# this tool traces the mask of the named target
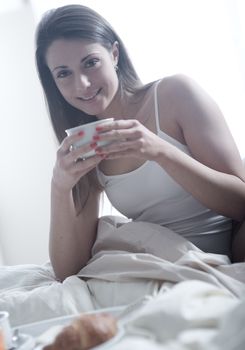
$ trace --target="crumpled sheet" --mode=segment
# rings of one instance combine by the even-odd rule
[[[129,312],[128,316],[124,322],[126,331],[126,335],[113,349],[119,350],[126,349],[131,350],[140,348],[141,350],[150,349],[183,350],[243,350],[245,347],[245,336],[244,332],[245,316],[245,297],[241,300],[234,298],[223,289],[216,287],[204,282],[196,281],[185,281],[176,285],[165,294],[159,294],[140,307],[133,311]]]
[[[130,222],[120,217],[104,217],[100,219],[97,238],[93,248],[91,261],[75,276],[70,276],[62,283],[55,280],[53,272],[49,264],[43,266],[29,265],[10,266],[0,267],[0,310],[10,311],[12,326],[24,324],[49,318],[120,305],[126,305],[125,315],[122,321],[125,328],[125,337],[112,347],[116,349],[174,349],[244,350],[245,346],[242,326],[245,320],[245,263],[231,264],[227,256],[204,253],[188,241],[171,231],[155,224],[140,222]]]

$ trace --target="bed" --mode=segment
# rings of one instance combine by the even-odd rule
[[[99,219],[98,234],[92,252],[92,257],[88,263],[77,275],[68,277],[62,284],[56,280],[50,264],[7,266],[0,267],[0,310],[9,310],[11,326],[36,337],[56,323],[62,323],[83,312],[99,312],[106,309],[118,316],[121,331],[123,330],[113,343],[109,344],[111,349],[165,349],[172,350],[201,349],[244,350],[245,344],[245,263],[232,264],[227,256],[203,252],[187,240],[164,227],[146,222],[133,222],[117,216],[106,216]]]

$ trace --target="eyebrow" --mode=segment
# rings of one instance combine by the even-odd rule
[[[65,65],[63,65],[55,67],[52,71],[53,72],[58,69],[65,69],[69,67]],[[92,55],[96,53],[97,53],[99,52],[95,52],[88,54],[88,55],[81,59],[81,64],[83,62]]]
[[[52,72],[53,72],[57,69],[64,69],[68,67],[64,65],[60,66],[58,66],[53,69]]]

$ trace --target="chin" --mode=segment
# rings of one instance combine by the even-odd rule
[[[111,103],[113,99],[114,98],[108,99],[110,98],[98,98],[97,96],[97,100],[89,102],[85,102],[77,103],[73,101],[72,105],[76,108],[85,113],[89,115],[99,116],[103,118],[103,117],[107,117],[106,116],[107,111],[109,111]]]
[[[94,105],[86,106],[83,108],[78,108],[81,110],[86,113],[90,115],[96,115],[98,117],[107,117],[107,113],[109,106],[109,105],[104,103],[102,104],[98,104]]]

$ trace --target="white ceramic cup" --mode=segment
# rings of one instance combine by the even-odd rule
[[[12,331],[10,326],[9,317],[9,313],[6,311],[0,311],[0,328],[3,334],[5,348],[8,349],[12,348],[13,344],[12,339]]]
[[[84,134],[79,141],[76,142],[71,146],[75,149],[86,144],[93,142],[93,137],[96,133],[96,127],[101,124],[110,122],[114,120],[114,118],[108,118],[82,125],[69,129],[65,130],[68,136],[78,133],[81,131],[84,131]],[[81,159],[85,159],[95,155],[95,151],[93,148],[92,150],[86,153],[81,155]],[[110,141],[98,141],[96,142],[98,146],[103,146],[108,144],[112,142]]]

